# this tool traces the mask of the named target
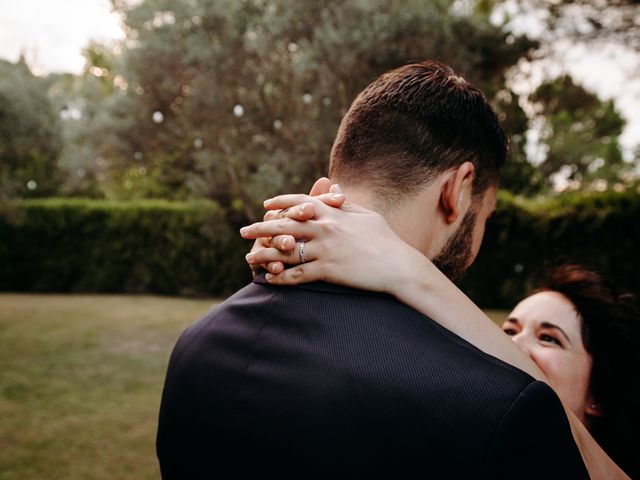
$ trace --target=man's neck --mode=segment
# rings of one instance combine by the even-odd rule
[[[379,201],[375,202],[375,195],[368,190],[360,187],[346,186],[341,185],[341,190],[345,195],[348,202],[354,203],[367,209],[375,211],[386,217],[385,213],[384,213]]]
[[[431,259],[438,253],[433,251],[433,228],[428,227],[435,224],[430,211],[425,209],[421,199],[411,199],[394,205],[390,205],[369,189],[361,187],[348,185],[340,186],[348,201],[368,209],[376,212],[383,216],[394,232],[404,241]]]

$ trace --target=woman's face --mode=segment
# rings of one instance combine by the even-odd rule
[[[591,356],[584,347],[581,331],[581,320],[572,303],[560,293],[551,291],[543,291],[527,297],[517,305],[503,325],[503,329],[521,349],[526,352],[544,373],[560,398],[576,415],[584,423],[585,415],[598,415],[596,409],[592,404],[589,391],[589,381],[591,370]]]

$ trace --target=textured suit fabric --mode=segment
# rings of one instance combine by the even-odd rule
[[[169,363],[159,417],[157,448],[163,479],[212,478],[271,472],[299,478],[352,473],[441,479],[512,478],[580,479],[588,477],[558,398],[549,387],[517,369],[484,353],[438,324],[390,296],[321,283],[290,287],[271,286],[260,276],[185,331],[176,344]]]

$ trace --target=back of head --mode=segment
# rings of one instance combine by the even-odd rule
[[[383,74],[365,89],[355,100],[341,123],[331,154],[330,177],[341,183],[367,186],[387,200],[409,195],[444,171],[468,161],[475,165],[474,193],[481,193],[492,183],[497,182],[499,170],[505,160],[508,142],[496,116],[481,91],[456,74],[450,67],[434,61],[427,61],[407,65]]]
[[[640,475],[640,444],[635,440],[640,426],[640,411],[637,406],[640,395],[640,384],[637,379],[640,362],[640,309],[633,295],[618,293],[613,285],[599,274],[580,265],[568,264],[545,271],[537,289],[562,293],[574,306],[581,319],[584,346],[592,358],[590,385],[591,394],[602,411],[602,417],[592,419],[590,430],[595,439],[613,459],[633,478]]]

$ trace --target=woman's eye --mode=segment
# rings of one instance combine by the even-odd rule
[[[505,331],[503,332],[510,336],[513,336],[517,334],[517,333],[514,329],[510,328],[506,328],[502,330]]]
[[[541,334],[539,337],[540,341],[551,343],[558,345],[558,346],[562,346],[560,341],[558,339],[547,334]]]

